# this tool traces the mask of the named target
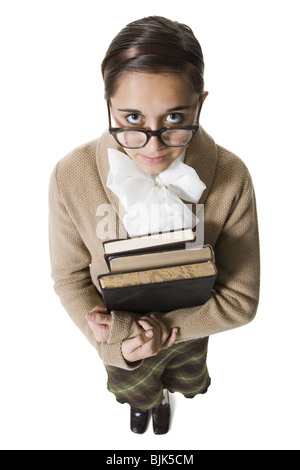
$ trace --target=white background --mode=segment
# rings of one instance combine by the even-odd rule
[[[291,0],[217,0],[104,2],[100,0],[0,0],[1,83],[1,223],[0,448],[17,450],[118,449],[214,449],[299,449],[299,396],[300,392],[299,363],[299,202],[299,2]],[[70,320],[53,291],[48,255],[48,185],[51,172],[57,161],[75,147],[99,136],[107,126],[100,63],[111,40],[128,22],[153,13],[186,23],[193,29],[202,46],[206,64],[206,89],[210,92],[201,117],[204,128],[222,145],[241,156],[251,172],[256,190],[260,227],[262,270],[261,299],[256,319],[249,326],[211,337],[208,362],[213,385],[207,395],[188,400],[177,394],[172,396],[173,418],[171,430],[166,436],[154,436],[150,425],[145,435],[135,435],[129,431],[129,405],[119,405],[106,389],[106,375],[102,364],[94,350]]]

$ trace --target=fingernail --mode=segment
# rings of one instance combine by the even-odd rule
[[[151,330],[149,330],[145,332],[145,336],[148,338],[151,338],[153,335],[153,331]]]

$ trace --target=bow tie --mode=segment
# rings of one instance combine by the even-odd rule
[[[113,149],[108,149],[108,155],[110,167],[106,186],[113,191],[120,200],[126,212],[123,222],[130,237],[145,235],[151,233],[163,232],[185,228],[193,228],[199,220],[181,199],[193,203],[197,203],[206,187],[197,174],[195,170],[182,162],[184,154],[179,157],[164,171],[157,175],[152,175],[145,172],[127,155]]]

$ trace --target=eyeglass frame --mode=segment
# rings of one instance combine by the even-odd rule
[[[183,147],[187,145],[191,142],[194,137],[195,133],[199,130],[200,124],[178,127],[173,127],[169,128],[163,127],[155,131],[144,129],[121,127],[122,128],[115,127],[111,127],[111,119],[110,102],[111,101],[107,100],[108,115],[109,121],[109,133],[114,137],[118,144],[124,148],[133,149],[137,149],[145,147],[149,141],[151,137],[158,137],[161,143],[169,147]],[[170,131],[183,130],[192,130],[192,136],[190,140],[186,144],[180,145],[167,145],[161,138],[161,136],[164,132],[172,130]],[[147,139],[144,145],[140,147],[130,147],[123,145],[119,142],[117,138],[117,134],[121,132],[125,132],[130,130],[130,132],[135,131],[143,133],[146,135]],[[200,114],[203,103],[203,96],[201,96],[202,99],[197,119],[199,121]]]

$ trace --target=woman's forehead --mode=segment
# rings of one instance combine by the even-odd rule
[[[113,105],[118,107],[119,109],[134,110],[138,111],[142,105],[154,105],[172,110],[176,108],[192,106],[199,98],[196,92],[192,90],[191,86],[184,78],[178,74],[154,74],[135,72],[126,72],[118,81],[115,93],[111,99]]]

